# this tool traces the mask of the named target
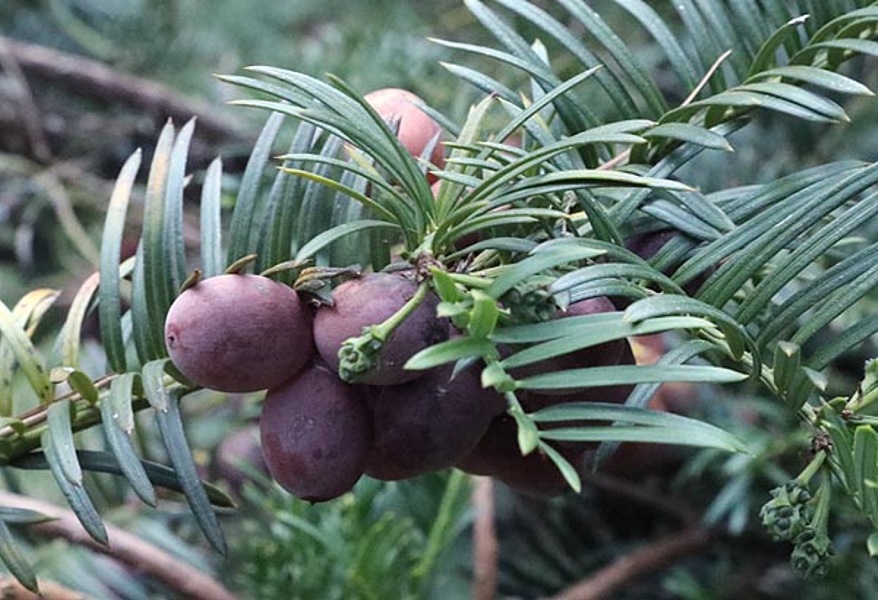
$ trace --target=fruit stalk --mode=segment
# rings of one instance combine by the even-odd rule
[[[383,347],[385,342],[396,328],[400,326],[423,301],[426,297],[429,287],[428,283],[424,280],[418,287],[414,295],[397,311],[390,317],[381,323],[363,328],[363,332],[360,336],[346,340],[339,349],[338,353],[339,361],[338,377],[347,382],[356,382],[358,376],[372,369],[377,363],[377,356]]]

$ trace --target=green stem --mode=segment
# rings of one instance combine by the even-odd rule
[[[27,427],[35,426],[45,422],[47,415],[47,410],[48,404],[42,404],[24,412],[15,418],[20,421]],[[100,389],[109,386],[112,381],[118,375],[112,374],[101,377],[93,382],[96,389]],[[82,399],[81,393],[72,391],[55,398],[49,404],[67,399],[77,402]],[[11,425],[0,427],[0,439],[11,437],[15,437],[19,435]]]
[[[814,528],[817,533],[824,536],[828,534],[828,523],[831,506],[831,493],[832,489],[830,477],[824,477],[817,493],[817,499],[812,522]],[[819,454],[826,454],[822,452]]]
[[[42,433],[49,428],[42,420],[39,424],[31,425],[28,431],[12,442],[13,448],[4,462],[4,464],[12,461],[40,447]],[[87,403],[83,406],[77,406],[76,415],[71,428],[74,433],[82,431],[101,423],[100,411],[93,405]],[[148,408],[150,403],[144,398],[134,398],[131,403],[135,412]]]
[[[440,553],[447,545],[452,529],[452,522],[454,515],[454,508],[463,490],[466,477],[464,473],[456,469],[451,471],[437,514],[428,535],[427,544],[421,559],[411,573],[418,580],[428,575],[433,568]]]
[[[540,443],[539,432],[533,420],[524,411],[514,392],[506,392],[505,396],[509,406],[507,413],[514,418],[517,426],[517,442],[522,455],[527,455],[534,451]]]
[[[855,410],[860,411],[874,402],[878,401],[878,387],[874,388],[860,398],[856,405]]]
[[[42,434],[47,428],[46,424],[48,405],[42,405],[20,415],[19,420],[25,424],[27,431],[20,434],[10,426],[0,427],[0,439],[8,438],[10,449],[8,453],[3,456],[2,464],[6,464],[40,447]],[[70,392],[54,399],[52,403],[64,400],[70,400],[76,403],[75,416],[71,428],[74,433],[90,428],[101,422],[100,412],[96,406],[83,399],[78,392]],[[137,412],[149,407],[148,401],[143,397],[133,397],[132,402],[133,411]],[[106,388],[118,375],[107,375],[94,382],[96,388]]]
[[[421,303],[426,297],[429,287],[428,283],[424,281],[419,286],[414,295],[395,313],[383,322],[371,328],[371,333],[374,338],[383,342],[392,334],[394,330],[404,322],[408,317]]]
[[[818,451],[803,471],[796,477],[796,481],[802,485],[807,486],[811,479],[819,470],[822,466],[826,458],[826,451]]]
[[[524,410],[516,396],[514,392],[506,392],[504,395],[507,401],[508,405],[507,412],[511,413],[516,412],[524,414]]]
[[[462,273],[446,272],[449,278],[471,289],[487,289],[491,284],[493,280]]]

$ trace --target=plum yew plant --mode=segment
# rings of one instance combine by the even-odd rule
[[[456,61],[445,67],[484,94],[461,125],[425,106],[445,130],[446,165],[440,170],[428,163],[433,146],[413,158],[359,92],[332,75],[323,80],[296,71],[264,66],[220,78],[247,94],[237,104],[270,112],[247,165],[227,228],[221,217],[222,165],[218,158],[197,178],[201,181],[199,257],[187,255],[183,234],[183,200],[193,122],[163,128],[149,166],[137,256],[120,262],[121,239],[142,157],[138,151],[123,165],[107,209],[99,272],[85,282],[75,297],[52,352],[39,352],[31,337],[58,294],[44,288],[27,293],[13,308],[0,305],[0,457],[7,468],[48,469],[90,536],[106,544],[104,524],[83,483],[83,470],[121,474],[144,503],[156,504],[155,485],[183,491],[199,526],[218,552],[226,548],[213,506],[228,505],[228,497],[198,478],[178,406],[193,389],[169,363],[163,337],[165,313],[195,267],[203,278],[248,267],[324,300],[338,275],[366,269],[410,270],[442,299],[437,310],[463,333],[413,356],[409,369],[483,360],[482,383],[505,395],[523,453],[544,451],[578,491],[581,474],[552,446],[555,441],[600,441],[599,459],[621,441],[675,443],[747,453],[748,448],[728,433],[701,421],[644,408],[659,383],[670,381],[759,384],[799,417],[815,439],[807,469],[767,498],[760,517],[773,536],[793,543],[792,563],[806,575],[823,572],[832,549],[828,519],[837,497],[848,496],[875,529],[868,550],[878,553],[878,416],[878,364],[868,365],[861,385],[846,396],[831,397],[827,374],[834,361],[878,333],[875,299],[878,253],[874,223],[878,208],[878,165],[856,160],[820,164],[767,182],[705,192],[686,181],[684,168],[707,152],[732,152],[730,137],[763,109],[815,123],[848,121],[840,97],[873,94],[847,67],[849,59],[878,53],[878,5],[859,0],[607,2],[627,26],[622,32],[584,0],[535,4],[519,0],[464,1],[495,42],[494,46],[436,40],[453,53],[499,64],[490,74]],[[676,331],[686,340],[654,365],[615,365],[512,377],[511,370],[616,339],[667,331]],[[625,405],[574,402],[525,413],[517,394],[622,384],[635,384]],[[39,518],[22,510],[0,511],[0,558],[31,589],[36,580],[8,526]],[[142,460],[134,448],[135,411],[151,411],[167,450],[168,466]],[[97,311],[107,372],[96,378],[80,369],[81,329],[88,312]],[[398,315],[346,344],[344,362],[361,365],[401,320]],[[612,296],[624,310],[552,321],[548,317],[573,301]],[[634,33],[648,38],[674,84],[661,83],[625,40]],[[626,240],[663,231],[674,233],[648,260],[625,248]],[[76,431],[100,426],[107,441],[102,451],[77,451]],[[275,143],[284,127],[291,128],[289,149],[277,160]],[[564,422],[599,421],[591,428]],[[426,175],[439,180],[435,194]]]

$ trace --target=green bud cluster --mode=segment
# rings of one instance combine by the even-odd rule
[[[504,294],[501,300],[504,306],[509,310],[512,321],[520,323],[527,323],[542,322],[551,319],[557,309],[551,294],[542,287],[520,286]]]
[[[812,516],[812,510],[808,502],[813,498],[808,489],[798,481],[792,480],[776,488],[771,491],[772,499],[762,506],[760,514],[763,525],[775,541],[796,539],[807,528]]]
[[[819,578],[825,576],[828,566],[828,559],[835,553],[829,536],[808,525],[794,540],[794,548],[791,555],[791,566],[807,578]]]
[[[379,354],[384,344],[382,340],[375,336],[371,328],[365,328],[362,335],[345,341],[339,349],[339,363],[338,374],[343,381],[354,382],[358,376],[373,369],[378,364]]]

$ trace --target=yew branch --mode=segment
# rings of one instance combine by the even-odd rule
[[[600,600],[613,597],[614,593],[632,580],[666,566],[683,556],[690,554],[705,547],[711,539],[710,531],[700,526],[694,526],[677,533],[671,534],[621,557],[584,579],[556,595],[552,600]]]
[[[98,543],[89,536],[71,511],[43,501],[0,490],[0,505],[12,508],[23,508],[39,512],[55,520],[31,525],[30,530],[38,534],[56,538],[63,538],[73,543],[107,555],[161,581],[187,598],[194,600],[237,600],[235,596],[216,580],[159,548],[130,533],[108,524],[106,526],[110,543],[106,546]]]

